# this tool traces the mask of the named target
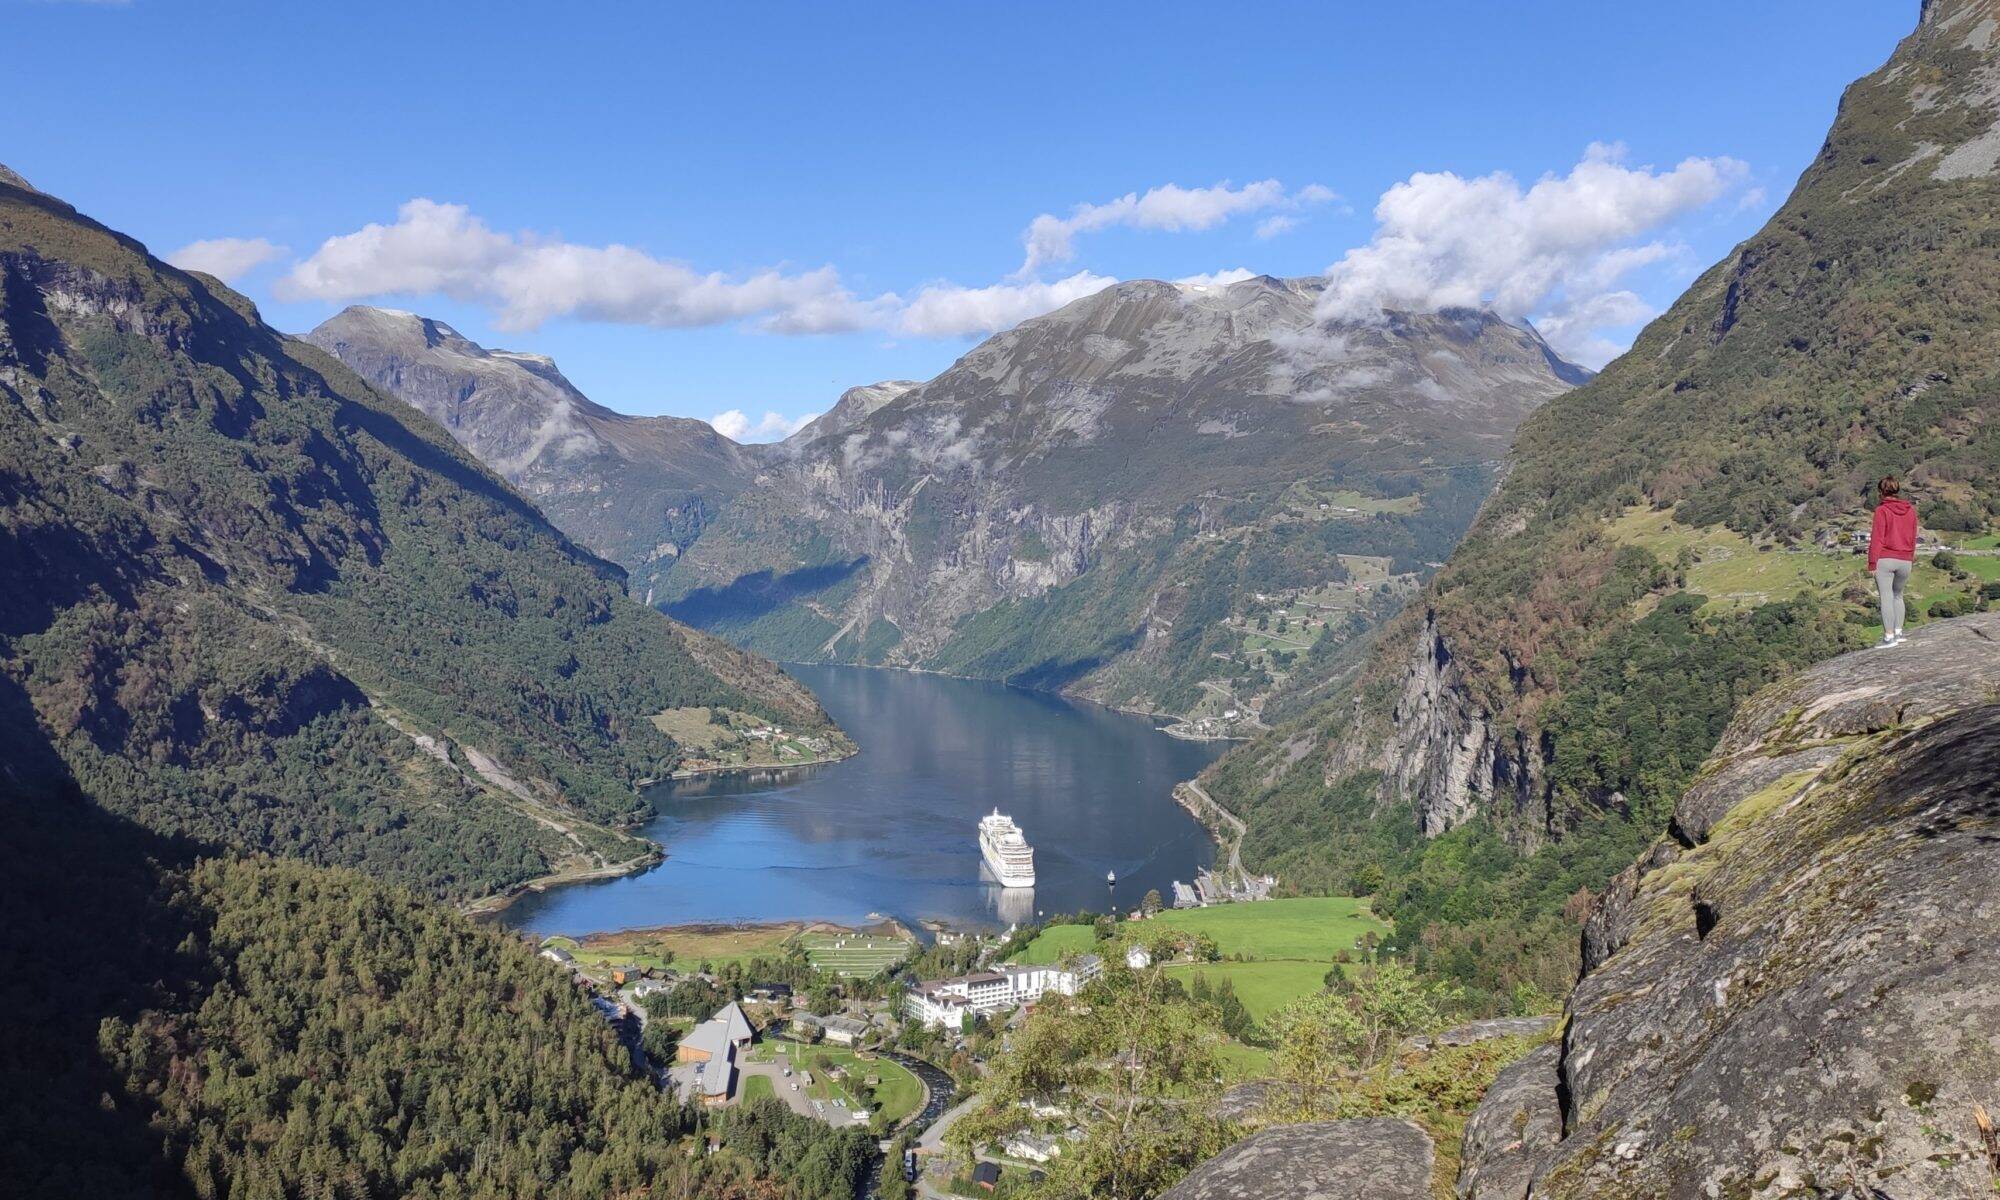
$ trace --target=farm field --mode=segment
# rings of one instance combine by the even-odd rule
[[[560,936],[545,939],[543,944],[569,951],[581,967],[593,970],[632,966],[693,971],[705,963],[712,967],[785,957],[795,946],[803,949],[817,969],[848,975],[874,975],[909,955],[915,942],[898,927],[887,925],[856,931],[796,922],[759,925],[698,925],[629,930],[590,935],[579,940]]]
[[[1090,926],[1068,925],[1045,928],[1016,959],[1025,963],[1050,963],[1074,953],[1099,952],[1116,961],[1126,943],[1162,925],[1212,937],[1225,961],[1168,964],[1166,971],[1188,983],[1199,973],[1215,984],[1226,978],[1253,1018],[1260,1022],[1290,1001],[1317,991],[1343,952],[1352,952],[1367,933],[1387,933],[1387,927],[1369,911],[1365,897],[1297,897],[1196,909],[1168,910],[1143,925],[1123,923],[1108,952],[1101,948]]]
[[[1169,909],[1153,919],[1160,924],[1210,936],[1224,957],[1239,955],[1249,959],[1296,959],[1331,963],[1339,952],[1354,949],[1359,939],[1369,932],[1386,933],[1387,927],[1369,911],[1366,898],[1344,897],[1296,897],[1195,909]]]
[[[914,944],[907,937],[895,935],[852,933],[811,933],[801,935],[798,940],[816,969],[849,977],[872,977],[899,963],[911,953]]]

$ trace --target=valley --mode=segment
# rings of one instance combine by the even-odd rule
[[[1246,21],[1171,7],[897,13],[791,5],[757,23],[709,9],[524,25],[465,8],[216,16],[141,2],[10,11],[26,176],[0,166],[0,1192],[176,1200],[944,1200],[1975,1200],[2000,1190],[2000,114],[2000,0],[1918,0],[1887,36],[1875,5],[1675,11],[1297,8]],[[892,105],[854,67],[902,47]]]
[[[1493,482],[1511,428],[1538,404],[1589,377],[1524,328],[1480,311],[1397,315],[1386,324],[1316,329],[1319,281],[1262,277],[1215,287],[1141,281],[1117,286],[983,342],[936,379],[852,388],[827,415],[776,445],[701,442],[697,452],[590,403],[544,358],[478,347],[441,323],[407,313],[351,307],[308,336],[374,383],[438,419],[487,464],[527,490],[569,534],[627,567],[632,594],[690,624],[781,660],[904,666],[1051,689],[1137,711],[1177,716],[1202,736],[1246,736],[1289,681],[1325,678],[1446,556]],[[1310,638],[1268,628],[1275,597],[1315,597]]]

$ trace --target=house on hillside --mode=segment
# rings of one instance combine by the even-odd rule
[[[997,1164],[981,1161],[974,1166],[971,1178],[973,1183],[983,1190],[989,1192],[994,1190],[1000,1178],[1000,1169]]]
[[[551,946],[542,948],[539,953],[541,957],[562,966],[572,968],[574,967],[574,957],[568,952],[558,947]]]
[[[1153,960],[1151,953],[1143,946],[1135,944],[1126,949],[1126,962],[1128,967],[1133,970],[1142,970],[1150,966]]]

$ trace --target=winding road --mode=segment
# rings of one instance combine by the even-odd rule
[[[1206,790],[1194,780],[1181,783],[1175,790],[1176,798],[1205,825],[1214,828],[1209,818],[1226,825],[1233,833],[1227,840],[1228,868],[1232,879],[1243,879],[1240,850],[1246,827],[1243,821],[1214,800]]]

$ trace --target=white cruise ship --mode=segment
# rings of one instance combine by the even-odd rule
[[[985,861],[1003,887],[1014,888],[1033,887],[1035,883],[1034,854],[1018,826],[1007,816],[996,810],[981,819],[978,826],[980,847]]]

